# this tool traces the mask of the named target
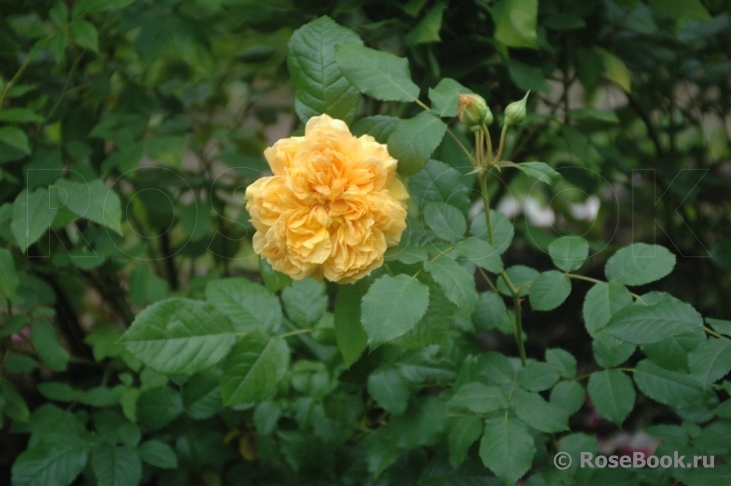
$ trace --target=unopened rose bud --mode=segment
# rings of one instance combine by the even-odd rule
[[[470,128],[485,125],[489,125],[493,120],[493,116],[485,101],[481,96],[474,94],[459,94],[458,111],[458,117],[463,124]]]
[[[506,125],[515,125],[521,123],[525,119],[526,113],[526,106],[527,98],[530,92],[529,90],[522,100],[511,103],[507,106],[504,112],[505,114],[505,121]]]

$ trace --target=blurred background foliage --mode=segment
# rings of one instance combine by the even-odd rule
[[[21,310],[47,309],[31,319],[52,318],[66,346],[79,360],[93,357],[86,335],[99,323],[128,325],[140,308],[175,293],[199,297],[209,279],[244,274],[258,280],[259,264],[250,247],[251,228],[243,199],[244,187],[268,169],[261,152],[274,141],[303,127],[295,111],[286,63],[287,43],[294,29],[324,14],[359,33],[367,44],[408,58],[412,75],[424,94],[443,77],[451,77],[485,97],[495,114],[530,88],[530,116],[508,141],[507,154],[511,160],[545,160],[565,176],[557,188],[549,189],[512,174],[490,189],[499,208],[515,217],[517,240],[506,255],[506,264],[549,265],[546,247],[558,234],[583,234],[593,247],[587,275],[599,274],[608,255],[626,243],[644,241],[664,245],[681,257],[673,278],[652,286],[677,294],[710,317],[731,318],[726,300],[731,290],[731,169],[729,147],[731,103],[731,3],[725,0],[396,0],[266,0],[5,0],[0,5],[0,242],[12,259],[0,258],[4,275],[17,274],[16,285],[4,283],[3,293],[18,292],[12,306]],[[581,347],[580,302],[551,313],[525,317],[534,346],[577,341],[576,356],[591,355]],[[101,181],[119,199],[118,214],[84,213],[70,183]],[[67,197],[64,209],[32,213],[30,241],[21,242],[11,224],[21,202]],[[452,138],[446,138],[434,157],[467,172],[469,164]],[[363,100],[361,115],[417,113],[419,107]],[[6,472],[22,444],[3,435],[2,466]],[[43,402],[30,383],[21,388],[31,406]],[[458,138],[468,146],[470,138],[455,125]]]

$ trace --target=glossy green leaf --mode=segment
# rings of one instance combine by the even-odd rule
[[[519,296],[523,297],[528,295],[530,287],[535,280],[540,276],[539,272],[533,268],[522,265],[515,265],[506,269],[505,271],[516,290],[519,292]],[[513,296],[503,277],[502,276],[498,278],[497,285],[498,290],[504,295],[509,296]]]
[[[121,224],[122,211],[120,198],[114,190],[108,187],[100,180],[94,180],[88,183],[82,183],[71,181],[67,179],[60,179],[52,187],[58,199],[58,208],[66,207],[79,216],[104,226],[122,235]],[[63,189],[59,194],[56,188]]]
[[[632,344],[644,344],[658,342],[668,337],[694,331],[703,326],[703,320],[701,316],[691,305],[665,294],[659,300],[649,305],[639,301],[621,309],[612,316],[602,332],[609,332],[613,337]]]
[[[642,285],[656,281],[666,276],[673,270],[676,260],[675,256],[662,246],[642,243],[635,243],[616,252],[607,262],[605,269],[607,280],[628,285]]]
[[[461,240],[456,245],[454,251],[447,256],[456,255],[490,272],[497,274],[503,271],[503,263],[499,253],[494,247],[485,241],[476,237],[472,237]]]
[[[468,212],[470,205],[470,191],[464,183],[462,174],[457,170],[440,161],[431,159],[425,164],[423,169],[409,178],[409,191],[411,199],[420,207],[432,202],[440,202],[448,204],[457,208],[464,214]]]
[[[541,391],[549,389],[558,381],[560,374],[554,366],[548,364],[535,361],[531,361],[523,368],[519,370],[517,377],[517,384],[523,389],[531,391]]]
[[[648,360],[644,360],[637,364],[633,376],[638,388],[647,396],[661,403],[677,408],[685,408],[700,404],[704,399],[705,395],[701,384],[690,375],[677,373],[661,368]]]
[[[401,274],[396,276],[384,275],[374,282],[362,299],[362,310],[361,321],[371,346],[378,345],[402,335],[414,328],[426,311],[429,300],[429,291],[428,287],[415,278],[408,275]]]
[[[361,324],[361,300],[364,290],[362,282],[356,284],[340,286],[335,302],[334,319],[336,342],[345,362],[346,366],[352,365],[360,356],[367,346],[368,337]]]
[[[571,291],[571,283],[568,277],[560,272],[552,270],[540,274],[530,286],[529,295],[531,306],[535,311],[549,311],[554,309],[561,305],[568,297]]]
[[[17,289],[19,285],[19,280],[15,271],[15,266],[12,255],[9,251],[3,248],[0,248],[0,293],[12,302],[15,298]]]
[[[458,209],[451,205],[437,202],[431,202],[424,206],[423,211],[424,221],[439,239],[452,243],[454,243],[461,239],[467,228],[465,218]]]
[[[442,78],[435,88],[429,90],[429,98],[432,104],[431,108],[439,117],[452,117],[457,116],[459,96],[462,94],[472,94],[472,91],[453,79],[449,78]]]
[[[402,176],[410,176],[421,171],[434,151],[440,144],[447,129],[446,124],[438,118],[428,112],[422,112],[413,118],[401,121],[395,128],[393,132],[389,137],[387,143],[389,152],[398,162],[398,173]]]
[[[136,486],[140,481],[142,474],[142,467],[140,458],[135,450],[129,447],[106,445],[102,445],[93,449],[91,455],[91,465],[99,486]]]
[[[715,330],[720,333],[731,337],[731,320],[727,320],[715,319],[706,317],[705,321]]]
[[[340,43],[347,42],[359,45],[363,43],[354,32],[339,25],[326,15],[304,25],[293,33],[288,44],[287,64],[295,91],[297,113],[304,122],[311,117],[325,113],[336,119],[341,119],[349,123],[353,121],[360,102],[360,92],[341,72],[335,60],[335,46]]]
[[[424,268],[440,286],[449,300],[455,304],[459,310],[471,315],[476,305],[478,299],[478,295],[475,286],[474,277],[461,265],[451,258],[445,257],[434,260],[430,260],[424,264]]]
[[[577,359],[569,352],[559,348],[553,348],[551,349],[547,349],[545,354],[546,362],[560,373],[561,377],[568,379],[572,379],[575,377],[577,370]]]
[[[173,449],[165,443],[159,440],[154,439],[143,443],[137,448],[137,453],[142,461],[153,466],[164,469],[176,469],[178,464],[177,457]]]
[[[4,126],[6,127],[0,127],[0,142],[4,143],[18,150],[25,155],[29,155],[31,151],[26,133],[22,130],[16,127]]]
[[[231,278],[219,280],[212,280],[206,287],[206,299],[222,313],[229,317],[235,329],[240,332],[244,332],[255,329],[276,330],[282,323],[283,317],[281,307],[278,299],[267,291],[265,287],[245,278]]]
[[[351,127],[351,131],[354,135],[359,136],[367,134],[375,138],[377,142],[385,144],[390,136],[401,121],[401,118],[383,115],[375,115],[368,117],[363,117],[354,122]]]
[[[544,162],[524,162],[516,164],[516,163],[504,161],[500,165],[504,167],[511,167],[516,168],[530,177],[550,185],[553,186],[557,184],[561,178],[560,173]]]
[[[24,400],[15,388],[11,381],[4,377],[0,377],[0,420],[3,413],[16,422],[29,422],[30,413]]]
[[[53,485],[66,486],[72,483],[81,472],[88,460],[88,443],[74,436],[56,434],[56,438],[45,440],[28,448],[19,455],[12,466],[12,486],[44,486]]]
[[[616,282],[604,283],[596,283],[587,293],[583,305],[583,317],[587,331],[591,334],[604,327],[616,312],[632,303],[632,298],[630,293],[624,285]]]
[[[394,367],[378,368],[368,376],[367,385],[368,392],[381,407],[388,412],[395,415],[401,415],[406,409],[410,393],[408,381],[402,375],[397,368]]]
[[[480,442],[479,454],[483,464],[493,472],[506,484],[513,484],[525,474],[531,466],[536,450],[533,438],[522,421],[507,414],[503,417],[497,418],[486,421],[482,438]]]
[[[99,53],[98,38],[98,32],[95,26],[89,22],[81,19],[77,19],[71,23],[69,27],[72,37],[77,44],[81,47]]]
[[[263,257],[259,261],[260,272],[265,286],[270,293],[274,293],[291,285],[293,281],[288,275],[274,270],[268,262]]]
[[[538,0],[501,0],[492,7],[491,13],[495,24],[495,35],[496,40],[509,47],[538,48],[536,29],[538,10]]]
[[[132,325],[120,339],[120,343],[142,362],[161,373],[174,374],[193,374],[208,368],[220,361],[226,356],[236,340],[233,327],[229,319],[210,304],[181,298],[171,298],[154,304],[146,308],[137,316]]]
[[[554,265],[558,268],[567,272],[578,270],[587,259],[589,251],[589,246],[587,241],[580,237],[560,237],[553,241],[549,246],[549,254]]]
[[[209,418],[222,410],[222,403],[220,387],[220,383],[222,372],[217,366],[194,376],[184,386],[182,392],[182,396],[185,412],[190,418],[201,420]]]
[[[478,413],[487,413],[507,408],[508,404],[505,394],[500,388],[494,386],[490,386],[477,382],[462,385],[449,402],[450,407],[463,408]]]
[[[166,386],[143,389],[137,400],[136,411],[139,425],[145,429],[152,431],[163,429],[183,413],[184,409],[181,394],[171,388]]]
[[[390,344],[409,349],[422,349],[433,344],[444,345],[449,344],[449,332],[453,317],[455,307],[438,284],[427,282],[426,274],[420,274],[421,281],[429,286],[429,304],[425,313],[413,329],[391,341]]]
[[[472,320],[477,330],[483,331],[498,327],[508,318],[507,309],[502,296],[492,291],[488,291],[479,295],[475,309],[472,315]]]
[[[480,374],[489,382],[500,384],[512,385],[516,377],[516,373],[507,357],[497,352],[491,351],[480,355],[478,359]]]
[[[228,406],[237,404],[250,403],[262,400],[273,394],[286,374],[289,365],[290,355],[289,347],[284,339],[280,337],[270,337],[261,331],[253,331],[244,336],[232,349],[224,365],[224,373],[221,383],[221,389],[224,405]]]
[[[609,369],[595,372],[590,376],[588,384],[588,391],[594,406],[599,413],[605,418],[621,426],[622,423],[633,409],[636,395],[632,381],[629,377],[620,371],[615,369]]]
[[[528,392],[515,388],[510,402],[510,406],[517,416],[527,424],[532,427],[543,432],[552,433],[568,430],[568,413],[566,409],[551,402],[547,402],[538,393]]]
[[[509,219],[503,214],[494,210],[490,210],[491,222],[493,230],[492,245],[498,253],[503,254],[511,245],[515,233],[513,225]],[[484,212],[481,212],[472,219],[470,227],[470,235],[478,237],[486,241],[490,241],[487,229],[487,225]]]
[[[30,192],[26,190],[21,191],[13,204],[13,213],[11,227],[12,232],[21,250],[25,252],[29,246],[37,241],[50,226],[57,212],[57,207],[51,205],[51,201],[49,197],[49,193],[47,189],[43,188]]]
[[[731,340],[726,338],[710,339],[699,344],[688,356],[688,363],[691,373],[704,387],[708,388],[715,382],[727,374],[731,371]]]
[[[353,42],[346,42],[336,45],[335,50],[335,59],[340,69],[347,79],[363,93],[382,101],[394,101],[411,102],[417,100],[419,93],[419,87],[411,81],[407,60],[386,52],[368,48]]]
[[[328,302],[325,286],[313,279],[305,279],[297,281],[282,291],[282,300],[286,314],[294,323],[301,327],[308,327],[313,325],[323,317],[327,308]]]
[[[551,390],[550,397],[550,401],[551,403],[561,407],[570,415],[574,414],[580,410],[584,403],[586,393],[583,387],[576,381],[562,381],[554,386]]]
[[[476,416],[461,416],[450,418],[448,426],[448,438],[449,462],[455,470],[464,462],[471,447],[483,433],[484,421]]]
[[[448,6],[441,2],[437,2],[421,19],[413,29],[408,33],[407,38],[408,42],[412,45],[427,43],[437,42],[441,40],[439,33],[442,26],[442,20],[443,12]]]
[[[31,328],[31,340],[39,357],[44,364],[54,371],[61,371],[65,370],[70,358],[68,353],[60,343],[53,325],[46,321],[40,320],[32,323]]]

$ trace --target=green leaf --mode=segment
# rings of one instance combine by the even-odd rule
[[[146,308],[137,316],[132,325],[120,339],[120,343],[145,364],[162,373],[173,374],[193,374],[213,366],[227,355],[236,340],[233,327],[228,318],[211,305],[203,302],[177,298],[171,298],[154,304]]]
[[[482,435],[484,425],[483,420],[475,416],[460,416],[450,418],[448,426],[449,431],[448,436],[449,462],[455,470],[463,463],[472,444]]]
[[[461,212],[456,208],[448,204],[436,202],[430,202],[425,205],[423,209],[424,220],[437,237],[447,242],[454,243],[460,240],[466,231],[467,228],[465,219]]]
[[[597,120],[608,123],[617,124],[620,122],[619,118],[614,111],[606,110],[602,110],[590,107],[583,108],[570,110],[571,117],[578,120],[589,119]]]
[[[617,366],[623,363],[632,356],[636,348],[634,344],[625,343],[603,333],[596,336],[592,344],[592,348],[595,359],[599,366],[606,368]]]
[[[10,373],[19,374],[30,372],[38,368],[38,363],[32,358],[28,356],[15,354],[8,354],[5,359],[4,366],[5,370]]]
[[[73,39],[79,46],[97,53],[99,52],[98,41],[98,32],[95,26],[89,22],[81,19],[75,19],[70,25],[70,31]]]
[[[503,299],[500,295],[492,291],[488,291],[479,295],[475,309],[472,315],[472,319],[476,329],[482,331],[498,327],[508,318],[507,309]]]
[[[702,403],[705,397],[701,384],[691,376],[666,370],[646,359],[637,364],[634,374],[634,380],[640,390],[646,395],[656,401],[677,408],[686,408]]]
[[[508,404],[505,394],[500,388],[493,386],[488,386],[481,383],[473,382],[461,386],[455,395],[449,402],[449,407],[464,408],[477,413],[487,413],[507,408]]]
[[[313,116],[325,113],[336,119],[341,119],[350,124],[354,119],[360,102],[360,92],[341,72],[335,60],[335,45],[345,42],[361,45],[362,41],[354,32],[337,24],[327,16],[323,16],[296,30],[292,35],[288,44],[287,63],[295,91],[297,113],[304,122]]]
[[[696,331],[677,335],[666,338],[656,343],[643,345],[641,348],[646,357],[662,367],[671,370],[686,373],[689,371],[688,364],[688,355],[692,351],[702,342],[706,340],[705,334],[700,327]]]
[[[0,127],[0,142],[4,143],[18,150],[28,156],[31,152],[26,133],[18,128],[5,126],[7,127]]]
[[[190,417],[197,420],[208,419],[222,410],[222,403],[220,385],[222,371],[217,367],[205,371],[192,377],[184,386],[182,396],[185,412]]]
[[[550,185],[551,186],[555,186],[561,179],[560,173],[544,162],[523,162],[518,164],[507,161],[502,161],[499,166],[506,167],[511,167],[516,168],[530,177]]]
[[[136,486],[140,481],[142,474],[142,467],[139,456],[135,450],[129,447],[116,446],[105,444],[93,449],[91,455],[91,464],[99,486]]]
[[[64,194],[56,193],[58,198],[58,207],[66,207],[79,216],[85,218],[110,229],[121,235],[121,222],[122,212],[120,199],[116,192],[97,179],[89,183],[82,183],[71,181],[67,179],[60,179],[51,188],[61,188]]]
[[[454,306],[439,285],[427,280],[428,276],[421,273],[420,278],[422,282],[427,284],[429,288],[429,304],[425,313],[413,329],[391,341],[390,344],[410,349],[422,349],[432,344],[445,345],[449,344],[449,330],[454,314]]]
[[[65,402],[71,402],[76,400],[79,395],[75,390],[68,385],[60,382],[45,382],[38,384],[37,389],[42,395],[50,400]]]
[[[550,402],[563,408],[570,415],[571,415],[579,411],[583,405],[585,400],[585,391],[581,385],[575,381],[562,381],[551,389],[550,398]]]
[[[472,237],[461,240],[457,243],[454,252],[450,253],[463,258],[472,263],[490,272],[497,274],[503,271],[503,263],[499,253],[494,247],[485,241],[476,237]]]
[[[361,118],[354,122],[351,128],[352,135],[361,136],[367,134],[373,136],[378,143],[385,144],[390,136],[401,121],[401,118],[383,115],[375,115],[373,116]]]
[[[347,367],[352,365],[360,356],[367,346],[368,337],[361,324],[361,301],[364,285],[360,283],[349,285],[340,285],[335,302],[334,313],[334,321],[336,341]]]
[[[687,476],[683,477],[683,483],[689,486],[703,486],[728,484],[731,480],[731,465],[727,464],[719,464],[712,468],[700,468],[701,461],[699,463],[699,467],[690,471]]]
[[[513,484],[527,472],[531,466],[536,452],[534,440],[521,420],[506,415],[502,417],[486,421],[483,435],[480,444],[479,453],[484,465],[494,473],[506,484]]]
[[[148,12],[140,16],[141,21],[139,21],[140,31],[135,40],[135,48],[141,61],[146,65],[150,64],[164,54],[168,47],[174,35],[176,26],[172,16],[167,16],[157,15],[151,12]]]
[[[263,329],[272,331],[278,328],[282,323],[283,316],[279,300],[267,291],[265,287],[245,278],[230,278],[219,280],[213,280],[208,283],[205,291],[207,301],[224,314],[229,317],[236,331],[243,332],[255,329]]]
[[[558,381],[560,374],[554,367],[548,364],[535,361],[531,361],[523,368],[519,370],[517,377],[517,384],[523,389],[531,391],[541,391],[549,389]]]
[[[501,0],[491,8],[491,12],[495,25],[495,32],[494,36],[496,40],[509,47],[538,48],[536,30],[538,11],[538,0]]]
[[[452,205],[461,211],[465,216],[468,212],[470,207],[469,190],[464,183],[462,174],[457,170],[437,160],[430,159],[421,171],[410,177],[408,182],[410,197],[420,208],[431,202],[440,202]]]
[[[31,326],[31,340],[40,359],[45,364],[53,371],[61,371],[65,370],[69,360],[69,354],[60,343],[53,325],[46,321],[34,321]]]
[[[594,372],[590,377],[588,384],[588,391],[594,406],[599,413],[605,418],[620,426],[632,410],[634,406],[636,394],[630,378],[619,370],[613,369]]]
[[[44,119],[29,108],[4,108],[0,113],[0,121],[19,123],[34,123],[42,121]],[[23,151],[22,147],[16,147]],[[24,132],[22,136],[25,136]],[[3,140],[7,143],[7,141]]]
[[[412,118],[400,122],[389,137],[387,143],[389,152],[398,162],[398,173],[402,176],[408,176],[413,175],[421,171],[434,151],[440,144],[447,129],[446,124],[438,118],[428,112],[424,111]]]
[[[271,338],[261,331],[253,331],[244,336],[233,348],[225,363],[224,370],[224,375],[221,381],[221,389],[224,405],[229,406],[237,404],[250,403],[262,400],[275,393],[281,380],[285,377],[289,365],[290,353],[288,345],[284,339],[276,336]]]
[[[150,431],[154,431],[162,429],[171,423],[182,414],[184,409],[181,394],[167,386],[144,389],[139,395],[136,408],[137,415],[140,426]]]
[[[507,357],[497,352],[490,351],[479,356],[479,365],[480,373],[487,381],[498,384],[513,385],[513,382],[516,378],[516,373]]]
[[[490,209],[490,214],[493,231],[493,241],[492,245],[498,253],[503,254],[510,246],[514,237],[514,228],[512,223],[504,214]],[[486,219],[483,211],[475,216],[470,225],[470,235],[488,241],[488,235]]]
[[[618,250],[607,262],[605,269],[607,280],[631,286],[647,284],[658,280],[666,276],[673,270],[676,260],[675,256],[662,246],[637,243]]]
[[[0,248],[0,294],[4,295],[7,299],[11,301],[15,300],[17,289],[19,285],[19,280],[15,271],[15,267],[12,255],[8,249]]]
[[[515,265],[508,268],[505,271],[516,290],[519,290],[519,296],[523,297],[529,294],[529,290],[531,285],[540,275],[538,271],[530,267],[522,265]],[[512,296],[511,292],[502,276],[498,278],[497,285],[498,290],[503,294],[507,296]]]
[[[176,455],[173,449],[168,445],[162,441],[153,439],[143,443],[137,449],[137,453],[142,461],[153,466],[164,469],[176,469],[178,464]]]
[[[288,275],[274,270],[268,262],[264,258],[260,258],[259,261],[260,270],[265,286],[270,293],[274,293],[291,285],[293,281]]]
[[[387,101],[413,102],[419,97],[419,87],[411,81],[407,60],[386,52],[371,49],[355,43],[346,42],[335,46],[335,59],[345,77],[362,92],[378,100]]]
[[[731,371],[731,340],[724,338],[718,339],[710,339],[699,344],[688,356],[688,363],[691,373],[705,388],[709,388],[713,383],[727,374]]]
[[[43,188],[30,192],[22,190],[13,203],[13,213],[11,225],[11,230],[21,251],[25,252],[29,246],[37,241],[50,226],[57,212],[57,208],[51,206],[48,189]]]
[[[529,295],[531,306],[535,311],[549,311],[555,309],[563,303],[570,294],[571,290],[571,284],[570,280],[566,275],[554,270],[541,273],[531,285],[529,291]]]
[[[368,391],[371,396],[383,409],[392,414],[399,415],[403,413],[406,409],[410,395],[409,390],[409,384],[397,368],[394,367],[378,368],[368,376],[367,385]]]
[[[700,0],[650,0],[650,5],[655,9],[665,14],[678,19],[684,19],[686,18],[700,20],[711,20],[713,18]]]
[[[72,11],[72,17],[75,18],[83,14],[92,13],[106,12],[119,10],[135,2],[135,0],[79,0],[74,3]]]
[[[705,320],[709,325],[713,327],[713,329],[720,333],[731,337],[731,320],[725,320],[710,318],[707,317]]]
[[[11,382],[7,378],[0,377],[0,420],[2,420],[2,412],[16,422],[28,422],[30,417],[30,413],[25,402],[22,397],[17,391]]]
[[[71,484],[80,473],[88,461],[88,443],[74,436],[58,434],[55,440],[44,440],[21,453],[14,462],[12,468],[12,486],[49,486],[53,485],[64,486]]]
[[[603,331],[609,332],[615,338],[634,344],[644,344],[658,342],[668,337],[694,331],[704,326],[702,316],[690,305],[664,293],[659,300],[649,305],[639,301],[621,309],[612,316]]]
[[[549,246],[549,254],[554,265],[558,268],[567,272],[578,270],[586,260],[588,256],[589,248],[588,242],[580,237],[560,237],[553,241]]]
[[[594,285],[587,293],[584,300],[582,312],[586,328],[589,333],[593,334],[598,330],[606,326],[610,319],[616,312],[632,303],[632,296],[625,286],[616,282],[605,283],[601,282]]]
[[[374,282],[362,299],[362,314],[361,319],[363,327],[368,337],[368,341],[371,346],[378,345],[402,335],[414,328],[426,311],[429,300],[429,288],[415,278],[402,274],[395,276],[384,275]]]
[[[441,40],[439,33],[441,29],[443,12],[447,7],[443,2],[437,2],[422,18],[412,30],[408,33],[407,38],[410,45],[414,45],[422,43],[426,43],[437,42]]]
[[[451,258],[443,257],[438,259],[429,261],[424,264],[424,268],[440,286],[449,300],[457,306],[459,310],[471,315],[477,303],[478,295],[475,286],[474,277],[461,265]]]
[[[622,59],[615,55],[603,49],[597,49],[603,63],[605,77],[619,86],[627,93],[631,93],[631,84],[632,74]]]
[[[297,281],[287,288],[282,291],[282,300],[286,314],[294,323],[303,328],[308,327],[313,325],[322,318],[326,311],[328,303],[328,298],[326,292],[325,285],[309,278],[303,280]]]
[[[568,379],[572,379],[575,377],[577,370],[577,362],[575,357],[571,353],[559,348],[555,348],[551,349],[547,349],[545,354],[546,362],[560,373],[561,377]]]
[[[442,78],[435,88],[429,90],[428,96],[432,104],[432,110],[440,117],[453,117],[457,115],[458,111],[458,103],[460,94],[471,94],[474,92],[453,79],[449,78]]]
[[[548,433],[552,433],[564,431],[569,429],[568,422],[568,413],[565,408],[550,402],[546,402],[538,393],[527,392],[517,388],[513,390],[513,395],[510,402],[510,407],[520,419],[530,426],[540,431]]]

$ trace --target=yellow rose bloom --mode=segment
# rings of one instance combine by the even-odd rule
[[[254,250],[269,261],[273,268],[298,280],[309,276],[341,283],[355,282],[383,264],[383,255],[387,248],[397,245],[405,228],[407,191],[396,175],[397,161],[390,156],[385,145],[378,143],[371,135],[353,136],[344,122],[324,115],[311,118],[306,125],[304,137],[292,137],[281,140],[265,150],[264,154],[274,175],[258,179],[246,189],[247,208],[256,231],[253,240]]]

